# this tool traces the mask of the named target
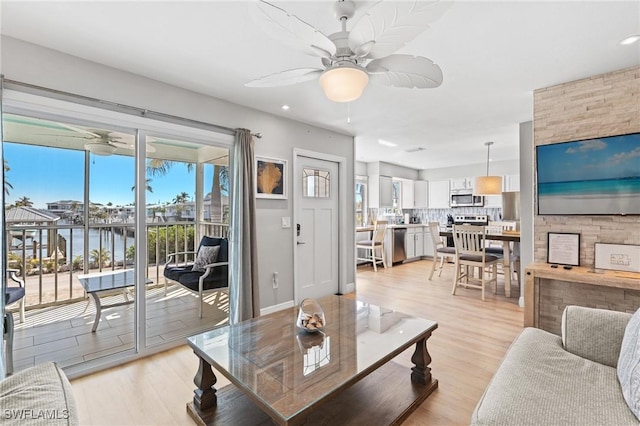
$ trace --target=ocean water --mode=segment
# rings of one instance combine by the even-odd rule
[[[538,194],[544,196],[551,196],[555,195],[572,196],[604,194],[640,194],[640,176],[634,178],[589,180],[579,181],[538,183]]]

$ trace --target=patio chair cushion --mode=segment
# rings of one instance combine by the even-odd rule
[[[17,302],[25,296],[25,287],[7,287],[5,290],[5,304],[8,305]]]
[[[197,292],[199,289],[199,279],[205,272],[204,268],[200,271],[194,269],[194,264],[190,265],[165,265],[164,276],[169,279],[175,281],[188,288]],[[204,278],[203,285],[203,290],[210,290],[220,288],[228,287],[228,265],[225,264],[214,267],[208,276]],[[199,245],[198,253],[200,253],[202,247],[219,247],[217,257],[214,261],[205,263],[203,265],[216,262],[221,263],[228,262],[228,240],[225,238],[204,236]]]
[[[204,272],[206,265],[211,264],[215,262],[218,256],[220,250],[220,246],[219,245],[215,246],[201,246],[199,250],[195,261],[192,268],[193,271],[197,271]]]

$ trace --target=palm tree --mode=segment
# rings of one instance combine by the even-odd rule
[[[6,195],[9,195],[9,189],[13,189],[13,188],[12,184],[7,181],[5,175],[4,184],[4,191]],[[9,166],[8,162],[5,158],[4,161],[4,172],[5,174],[11,170]]]
[[[153,193],[153,190],[150,184],[152,180],[151,178],[147,178],[145,181],[146,191]],[[131,191],[134,191],[135,189],[135,185],[131,187]]]
[[[29,197],[24,196],[15,201],[15,207],[31,207],[33,206],[33,202],[29,199]]]
[[[110,252],[104,248],[99,250],[94,248],[90,253],[90,257],[93,262],[99,267],[107,265],[110,260]]]
[[[210,193],[211,213],[211,221],[217,223],[221,223],[223,218],[222,205],[222,192],[228,193],[229,184],[228,167],[213,164],[213,175],[212,188]],[[162,176],[167,174],[169,169],[176,163],[168,160],[156,159],[150,159],[147,163],[147,174],[154,176]],[[194,163],[186,163],[188,171],[192,171]]]
[[[173,201],[174,204],[183,204],[187,202],[189,198],[189,194],[183,191],[182,193],[176,195],[176,196]]]

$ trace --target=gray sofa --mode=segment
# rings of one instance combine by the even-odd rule
[[[61,368],[56,363],[45,363],[16,373],[0,382],[0,425],[59,426],[74,426],[79,424],[75,402],[70,383]]]
[[[562,337],[534,328],[526,328],[510,347],[501,365],[489,384],[472,415],[471,425],[639,425],[638,420],[628,406],[623,396],[616,369],[626,325],[633,315],[625,313],[573,306],[568,306],[563,314]]]

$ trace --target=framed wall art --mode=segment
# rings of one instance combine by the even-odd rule
[[[256,156],[256,198],[277,199],[287,199],[287,194],[286,190],[287,184],[287,161],[283,160]]]

